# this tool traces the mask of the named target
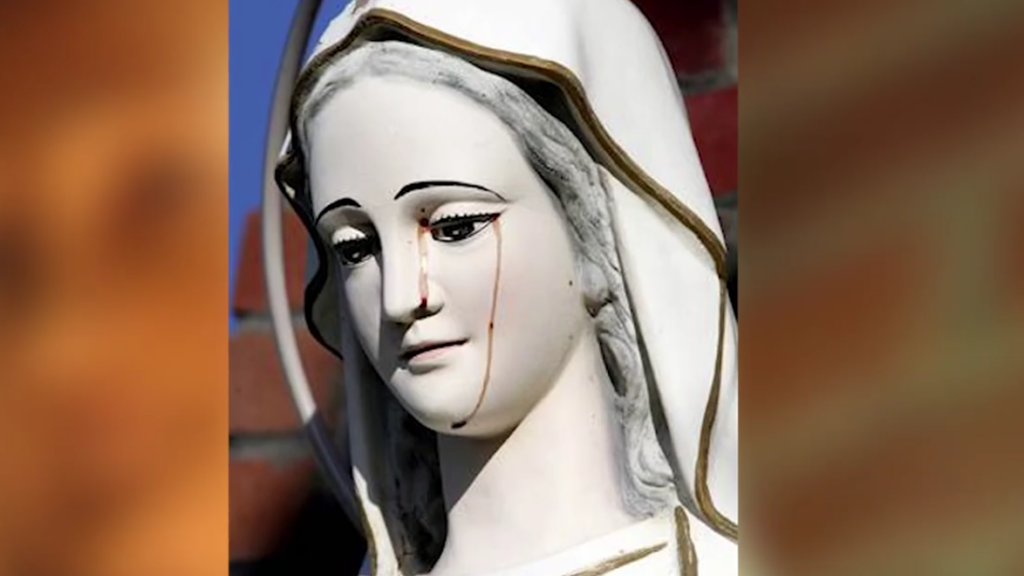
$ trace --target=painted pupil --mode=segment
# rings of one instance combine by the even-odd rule
[[[338,247],[338,251],[343,261],[347,263],[356,263],[368,257],[370,248],[368,240],[364,239],[353,240],[342,242]]]
[[[495,215],[481,215],[476,216],[453,218],[449,220],[440,222],[434,225],[432,233],[433,237],[437,240],[447,242],[455,242],[460,241],[472,236],[484,227],[479,224],[485,224],[494,219]]]
[[[456,218],[434,224],[430,233],[437,241],[448,242],[457,242],[472,236],[484,227],[479,224],[485,224],[495,219],[496,215],[480,215],[482,216],[462,217]],[[373,239],[367,238],[360,238],[358,239],[346,240],[336,244],[336,250],[344,264],[356,264],[368,258],[375,247]],[[419,221],[422,230],[428,227],[429,223],[425,221]]]
[[[453,239],[461,239],[470,235],[473,231],[475,222],[471,221],[462,221],[464,222],[455,223],[442,227],[441,230],[445,235]]]

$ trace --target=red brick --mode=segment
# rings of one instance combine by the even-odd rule
[[[268,331],[248,329],[237,332],[229,343],[230,382],[230,429],[232,433],[286,431],[295,429],[299,423],[279,362],[273,335]],[[334,421],[337,400],[332,390],[341,380],[341,361],[315,341],[306,329],[296,331],[298,343],[308,378],[318,404],[329,423]]]
[[[693,134],[704,169],[713,193],[720,194],[736,190],[738,186],[738,88],[734,87],[707,93],[690,95],[685,98]]]
[[[267,309],[263,262],[261,213],[255,212],[248,216],[237,275],[233,306],[234,313],[240,315],[264,313]],[[283,228],[286,280],[286,285],[291,307],[295,310],[301,310],[303,306],[308,244],[308,235],[302,223],[290,208],[285,208]]]
[[[230,557],[232,561],[261,559],[274,550],[299,512],[310,490],[315,467],[312,459],[308,458],[279,467],[266,462],[254,460],[232,460],[230,464],[229,496],[230,500]]]
[[[720,0],[634,0],[634,4],[643,12],[660,37],[663,44],[678,75],[687,75],[716,70],[722,67],[725,62],[724,53],[724,11]]]

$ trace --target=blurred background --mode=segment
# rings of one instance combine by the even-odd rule
[[[227,426],[227,330],[223,322],[228,262],[228,9],[226,1],[45,0],[0,3],[0,248],[0,573],[18,576],[113,576],[143,574],[222,574],[227,557],[227,447],[222,435]]]
[[[365,556],[365,544],[321,483],[294,410],[276,356],[263,285],[262,253],[258,213],[266,126],[275,77],[296,0],[231,0],[231,216],[232,286],[230,363],[231,393],[231,576],[285,574],[298,576],[354,574]],[[717,201],[731,251],[733,298],[736,302],[737,120],[736,4],[726,0],[636,0],[666,45],[684,94],[698,148]],[[286,213],[284,225],[288,284],[300,348],[316,397],[327,414],[337,414],[343,400],[334,391],[340,386],[341,364],[310,337],[302,318],[302,301],[306,270],[307,243],[305,230],[292,213]],[[327,24],[348,2],[344,0],[324,1],[313,37],[315,42]]]
[[[866,2],[775,1],[745,5],[742,18],[741,176],[746,190],[743,222],[744,392],[742,447],[743,559],[762,572],[780,575],[1014,575],[1024,573],[1024,465],[1021,446],[1024,435],[1024,134],[1024,7],[1022,3],[969,0]]]

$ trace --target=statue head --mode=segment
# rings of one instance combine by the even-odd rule
[[[725,295],[721,236],[678,95],[656,40],[635,8],[620,0],[596,2],[598,18],[572,1],[525,6],[502,3],[502,16],[455,1],[424,6],[401,2],[348,8],[330,28],[301,77],[293,99],[290,138],[277,173],[279,184],[310,230],[319,262],[306,294],[307,320],[317,339],[344,359],[354,481],[381,574],[428,568],[444,541],[444,520],[437,469],[436,434],[490,437],[514,429],[543,397],[574,346],[588,340],[598,342],[624,443],[624,499],[642,516],[682,502],[728,537],[735,528],[705,496],[714,420],[735,410],[735,330]],[[637,36],[642,102],[628,103],[623,87],[607,84],[614,62],[585,66],[571,41],[574,34],[603,27]],[[614,59],[588,37],[579,40],[594,59]],[[523,32],[534,17],[552,29],[545,34]],[[466,17],[475,23],[492,22],[488,33],[472,32]],[[725,462],[733,458],[734,435],[722,445]],[[711,473],[730,474],[727,464]]]

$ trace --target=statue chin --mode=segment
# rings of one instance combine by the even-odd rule
[[[421,390],[406,390],[405,385],[401,385],[402,392],[397,391],[398,386],[393,383],[389,386],[398,402],[419,424],[432,431],[444,435],[485,438],[497,436],[507,432],[521,419],[506,412],[495,415],[487,404],[474,411],[479,395],[479,377],[470,380],[464,377],[460,379],[449,378],[428,389],[435,383],[425,379],[411,383],[410,388],[417,387]],[[439,390],[447,385],[453,389],[448,391]],[[473,413],[472,419],[466,417]]]

